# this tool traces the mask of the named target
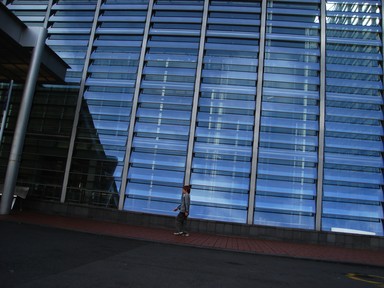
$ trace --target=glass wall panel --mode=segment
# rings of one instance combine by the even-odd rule
[[[82,1],[62,0],[57,0],[52,7],[51,15],[49,20],[48,37],[46,42],[70,67],[66,75],[66,82],[73,84],[80,84],[85,61],[86,53],[88,46],[97,0]]]
[[[180,198],[181,188],[183,184],[193,98],[203,10],[203,1],[198,0],[188,1],[177,1],[159,0],[154,2],[153,13],[151,19],[151,26],[149,32],[142,79],[140,90],[128,176],[124,209],[160,214],[171,214],[173,209]]]
[[[260,129],[255,205],[254,224],[311,229],[314,227],[317,170],[319,101],[320,41],[320,1],[312,1],[305,3],[301,1],[268,1],[267,10],[266,41]]]
[[[75,110],[78,91],[77,87],[70,87],[55,85],[42,85],[39,83],[36,88],[28,124],[18,176],[17,185],[30,187],[28,197],[53,200],[57,201],[60,199],[69,144]],[[29,26],[43,26],[48,6],[48,0],[44,1],[21,1],[17,0],[6,6],[25,23]],[[5,137],[4,149],[1,154],[6,157],[1,160],[6,166],[8,162],[9,152],[13,138],[11,134],[15,128],[18,110],[23,92],[23,83],[16,83],[11,98],[10,117],[7,125]],[[5,170],[7,166],[0,168]]]
[[[249,184],[252,154],[255,107],[256,84],[258,61],[260,22],[261,7],[259,2],[249,2],[211,1],[209,8],[205,47],[195,137],[191,176],[193,206],[192,215],[196,218],[245,223],[247,215]]]
[[[323,219],[322,217],[323,230],[332,231],[345,231],[355,233],[367,233],[379,235],[383,235],[383,142],[383,129],[382,125],[383,117],[383,82],[381,12],[380,1],[372,1],[361,3],[349,1],[327,1],[327,33],[326,108],[325,161],[324,178]]]
[[[72,162],[68,187],[68,201],[87,203],[112,207],[116,207],[118,202],[118,192],[120,188],[125,155],[135,82],[143,37],[148,4],[148,0],[112,1],[106,0],[101,6],[91,54],[80,117]]]
[[[69,172],[66,202],[117,208],[122,180],[127,182],[123,210],[174,216],[172,210],[179,202],[182,184],[189,180],[192,185],[192,218],[241,223],[247,223],[250,187],[255,185],[253,224],[305,229],[315,229],[315,218],[321,212],[321,230],[384,236],[383,149],[383,60],[382,1],[322,0],[267,0],[265,39],[260,39],[262,1],[247,1],[209,0],[207,19],[203,19],[206,0],[153,0],[153,7],[149,7],[149,0],[54,0],[49,18],[45,19],[50,0],[15,0],[6,2],[9,9],[29,26],[42,26],[48,20],[48,34],[46,42],[70,67],[66,76],[67,86],[38,85],[29,122],[17,184],[31,187],[30,196],[59,201],[65,172]],[[0,154],[0,175],[5,175],[23,87],[16,82]],[[81,101],[79,119],[70,167],[65,168],[76,106]],[[325,54],[326,70],[320,79],[320,50]],[[0,101],[4,102],[8,83],[0,83]],[[256,171],[251,171],[253,147],[257,152]],[[256,107],[256,92],[261,90],[261,107]],[[325,142],[319,142],[319,129],[325,129]],[[325,115],[320,115],[320,99],[325,100]],[[263,75],[258,75],[259,57],[263,60]],[[316,211],[316,199],[322,199],[322,211]],[[320,49],[321,34],[326,38],[324,49]],[[325,83],[325,95],[320,95],[321,80]],[[251,172],[256,172],[256,183],[250,183]],[[320,19],[325,19],[325,31],[320,31]],[[259,128],[258,143],[254,143],[254,131]],[[326,15],[320,15],[321,3],[325,4]],[[325,156],[319,160],[317,155],[323,147]],[[187,153],[193,151],[191,163],[187,163]],[[195,137],[190,144],[191,126]],[[263,83],[257,83],[258,76],[263,76]],[[127,179],[122,179],[123,171],[128,172]],[[150,8],[152,12],[147,23],[147,15]],[[323,183],[321,191],[316,190]]]
[[[48,6],[49,0],[31,0],[27,1],[23,0],[16,0],[12,1],[7,1],[7,8],[13,12],[19,19],[29,26],[43,26]]]
[[[53,200],[59,200],[61,196],[62,186],[71,132],[72,128],[78,93],[77,89],[67,89],[63,87],[53,86],[46,86],[38,88],[35,94],[29,120],[18,178],[18,185],[30,186],[29,197],[35,197]]]

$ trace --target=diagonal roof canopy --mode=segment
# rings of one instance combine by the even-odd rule
[[[9,82],[11,79],[18,83],[24,83],[28,73],[32,52],[37,40],[39,32],[43,28],[27,26],[0,2],[0,82]],[[58,83],[64,83],[64,78],[68,65],[45,44],[39,74],[37,82],[42,83]]]

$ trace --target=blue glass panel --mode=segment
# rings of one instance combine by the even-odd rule
[[[285,82],[294,83],[294,82],[310,84],[319,84],[319,78],[317,77],[305,77],[294,75],[285,75],[266,73],[265,76],[265,80],[272,81]]]
[[[105,190],[109,193],[119,193],[122,178],[122,168],[125,162],[126,147],[129,123],[131,115],[132,101],[138,67],[147,10],[147,5],[135,5],[136,1],[131,1],[126,5],[120,6],[119,13],[121,17],[112,17],[118,3],[107,0],[103,2],[101,15],[97,19],[97,29],[94,41],[91,43],[92,49],[84,91],[84,95],[80,115],[87,115],[80,118],[69,182],[77,185],[76,178],[81,177],[85,184],[83,189],[95,191]],[[79,51],[86,51],[88,47],[93,20],[97,1],[93,1],[93,5],[81,5],[82,1],[71,1],[71,5],[53,5],[57,12],[52,17],[53,24],[50,29],[52,34],[51,41],[58,47],[65,44],[66,48],[63,54],[69,57],[75,57],[73,64],[84,63],[86,53],[80,55]],[[85,171],[81,164],[89,163],[95,167]],[[75,39],[65,38],[68,28],[71,28],[71,34]],[[113,177],[107,178],[103,172],[108,166],[108,171]],[[81,79],[83,71],[79,71],[73,78]],[[72,51],[68,49],[68,45],[81,45],[81,49],[75,46]],[[79,38],[76,33],[86,33],[85,38]],[[95,146],[101,151],[92,152]],[[65,35],[58,38],[57,33],[61,33]],[[57,41],[66,41],[66,43],[61,43]]]
[[[291,128],[309,130],[318,130],[318,123],[315,122],[317,121],[307,121],[292,119],[286,119],[280,118],[282,119],[276,118],[266,117],[262,117],[261,120],[263,126],[269,126],[278,127]]]
[[[245,87],[237,86],[225,85],[221,85],[207,84],[203,83],[201,86],[201,91],[204,92],[212,92],[221,93],[219,92],[228,93],[237,93],[242,94],[255,95],[256,91],[256,88],[243,86]]]
[[[366,89],[381,89],[383,88],[382,83],[381,81],[373,82],[375,81],[361,81],[354,79],[348,80],[350,79],[332,79],[331,77],[327,83],[327,84],[332,85],[343,87],[343,86],[350,87],[356,87]]]
[[[288,152],[287,154],[288,151],[281,149],[267,148],[261,147],[259,150],[259,156],[260,158],[271,159],[275,159],[288,160],[295,161],[312,162],[316,163],[317,161],[317,153],[313,153],[306,151],[297,151],[293,150]]]
[[[239,115],[230,114],[228,115],[218,115],[201,112],[200,111],[197,121],[198,121],[210,123],[230,123],[238,125],[253,125],[254,118],[253,116]],[[203,105],[203,103],[200,104]]]
[[[258,172],[259,176],[265,175],[276,176],[277,176],[294,179],[306,178],[315,179],[317,178],[316,169],[312,168],[304,168],[281,165],[268,164],[260,163],[258,166]]]
[[[226,5],[221,5],[220,1],[216,1],[220,4],[213,3],[211,4],[210,8],[209,8],[211,12],[216,11],[225,12],[229,12],[228,15],[235,12],[243,12],[246,16],[247,14],[248,13],[255,13],[256,17],[260,14],[260,5],[259,3],[255,3],[239,2],[236,6],[231,4],[231,5],[224,6]]]
[[[156,154],[156,155],[152,154],[136,152],[133,152],[130,159],[137,166],[146,167],[157,166],[161,167],[161,166],[165,167],[167,166],[172,167],[176,170],[184,171],[185,164],[185,160],[184,157],[175,155],[171,156],[167,155]]]
[[[205,203],[206,207],[195,207],[199,212],[199,216],[206,219],[245,223],[247,215],[246,211],[248,194],[253,136],[256,86],[258,58],[258,42],[260,26],[260,2],[213,2],[209,5],[205,50],[202,74],[194,151],[191,180],[192,187],[202,191],[199,197],[199,203]]]
[[[134,87],[135,83],[133,80],[129,81],[126,80],[124,81],[113,79],[100,79],[88,78],[86,82],[87,85],[90,86],[94,85],[97,86],[107,86],[114,87],[118,86],[127,87]]]
[[[314,228],[314,217],[309,215],[291,214],[277,213],[271,212],[255,211],[254,222],[255,225],[262,225],[280,227],[289,228],[312,229]]]
[[[186,113],[185,111],[176,111],[172,110],[164,111],[159,111],[155,109],[148,109],[144,108],[139,111],[138,110],[137,117],[153,118],[158,119],[173,119],[177,120],[182,121],[182,120],[187,121],[190,119],[190,113]]]
[[[255,74],[253,73],[240,72],[230,71],[220,71],[212,70],[210,71],[203,71],[203,77],[219,77],[225,79],[250,79],[254,80],[255,78]]]
[[[207,187],[215,187],[223,189],[224,188],[238,190],[243,190],[247,191],[249,188],[249,182],[248,178],[240,177],[233,177],[214,175],[201,174],[197,173],[193,173],[192,177],[191,178],[191,184],[193,185]]]
[[[323,189],[324,195],[327,199],[331,198],[346,199],[352,199],[364,201],[368,201],[383,202],[384,196],[380,187],[381,186],[371,187],[354,187],[346,186],[328,185],[324,185]]]
[[[131,167],[128,174],[128,179],[135,180],[136,183],[146,183],[149,179],[150,182],[167,186],[176,186],[180,183],[180,179],[183,179],[183,172],[174,171],[173,170],[171,174],[170,171],[162,170],[145,169],[141,168]]]
[[[156,103],[156,101],[160,101],[161,104],[168,105],[177,105],[182,106],[191,105],[193,100],[189,97],[180,97],[174,96],[160,97],[156,95],[153,95],[141,94],[139,99],[141,103]],[[140,113],[140,111],[137,112]]]
[[[253,101],[246,101],[217,99],[206,99],[202,98],[200,102],[201,107],[202,106],[215,107],[227,108],[240,109],[248,109],[252,110],[255,106],[255,102]]]
[[[189,90],[193,90],[193,87],[194,89],[193,83],[187,83],[167,82],[160,82],[148,81],[144,81],[141,86],[142,88],[155,89],[172,89],[174,90],[179,89],[184,90],[182,89]]]
[[[296,194],[306,196],[316,196],[316,185],[313,183],[304,183],[287,181],[283,181],[268,179],[259,179],[257,182],[257,188],[258,194],[274,194],[278,195],[283,194],[288,194],[292,195]]]
[[[260,195],[255,197],[258,204],[258,209],[263,209],[278,210],[284,212],[290,211],[311,213],[315,212],[315,201],[312,199],[297,198],[279,197]]]
[[[203,219],[221,221],[237,223],[243,223],[245,218],[247,217],[247,210],[241,209],[223,207],[209,206],[205,206],[191,205],[191,217],[195,217],[199,219]]]
[[[382,136],[384,132],[382,125],[378,126],[359,125],[347,123],[342,123],[326,122],[326,127],[328,131],[337,132],[353,133],[360,134],[377,135]]]
[[[140,212],[155,214],[160,214],[164,215],[175,216],[175,212],[173,210],[177,204],[171,203],[166,199],[151,197],[146,197],[142,198],[131,196],[133,197],[126,198],[123,209],[126,210]],[[193,208],[190,209],[193,211]]]
[[[186,151],[187,145],[184,141],[171,140],[163,139],[160,142],[158,139],[144,138],[138,138],[138,137],[134,139],[132,147],[137,151],[150,151],[152,152],[156,150],[160,150],[160,151],[164,150],[171,154],[172,150],[175,153],[182,153]]]
[[[286,58],[294,60],[295,59],[299,59],[303,61],[305,56],[320,56],[320,52],[319,49],[311,48],[304,49],[302,48],[291,48],[292,43],[296,43],[294,42],[286,42],[288,43],[282,42],[287,46],[285,47],[280,45],[276,47],[271,47],[267,46],[266,48],[266,52],[269,53],[273,53],[267,56],[273,57],[273,54],[287,54],[283,56],[287,57]],[[304,61],[307,62],[314,62],[312,61]],[[297,45],[300,47],[303,45]]]
[[[259,33],[252,32],[248,32],[230,31],[208,31],[207,34],[207,36],[212,37],[229,37],[240,38],[255,39],[259,38]]]
[[[233,155],[237,157],[251,157],[251,147],[238,146],[234,147],[233,145],[218,144],[204,143],[196,142],[195,145],[194,151],[198,153],[214,154],[221,155]]]
[[[206,206],[211,205],[220,207],[225,208],[229,208],[234,207],[232,208],[238,209],[245,210],[247,206],[248,201],[248,197],[247,193],[230,192],[226,191],[219,190],[219,188],[215,188],[214,190],[201,189],[193,189],[193,202],[195,205]]]
[[[319,120],[319,88],[320,52],[320,26],[319,22],[320,6],[317,1],[315,5],[301,1],[294,1],[294,5],[283,1],[268,5],[267,12],[267,26],[265,56],[265,67],[261,113],[261,128],[258,158],[254,220],[254,224],[274,226],[313,229],[314,225],[316,187],[318,155],[317,155]]]
[[[319,113],[319,108],[315,106],[309,106],[295,105],[276,103],[271,102],[267,102],[263,104],[263,110],[266,111],[272,111],[287,112],[294,113],[309,114],[313,114],[318,115]]]
[[[173,1],[172,5],[167,5],[168,2],[156,1],[151,19],[152,24],[149,30],[149,34],[137,110],[129,172],[128,174],[125,205],[124,209],[168,215],[175,206],[174,199],[179,199],[183,182],[190,128],[189,120],[191,115],[192,104],[201,26],[203,5],[203,1],[189,1],[189,5],[185,5],[184,1]],[[156,195],[154,195],[152,186],[156,188]]]
[[[353,53],[347,51],[327,50],[326,55],[330,57],[333,57],[341,59],[345,58],[345,56],[350,55],[352,56],[353,55],[358,59],[368,59],[375,60],[379,61],[382,60],[382,56],[381,54],[365,53],[359,53],[358,51],[354,51]]]
[[[212,170],[216,170],[221,171],[226,173],[231,172],[231,173],[248,174],[250,173],[250,163],[248,162],[241,162],[222,160],[216,160],[199,158],[195,158],[192,164],[192,168],[198,170],[205,170],[209,171]]]
[[[195,71],[194,69],[190,69],[170,68],[161,68],[149,67],[145,67],[143,73],[147,74],[154,74],[165,75],[163,74],[170,75],[176,75],[193,76],[195,75]]]
[[[377,157],[360,156],[347,154],[346,154],[325,153],[325,158],[327,163],[335,164],[339,163],[343,163],[343,165],[352,165],[363,166],[379,168],[383,168],[384,166],[384,162],[381,156]]]
[[[88,91],[87,90],[84,94],[84,98],[88,100],[103,100],[108,101],[106,100],[113,101],[119,101],[124,102],[124,101],[128,102],[132,101],[132,95],[130,94],[119,93],[107,92],[100,92],[92,91],[94,92]]]
[[[384,229],[382,223],[378,221],[373,222],[369,221],[353,220],[337,218],[333,218],[323,217],[322,225],[322,229],[326,231],[330,231],[348,233],[356,234],[373,235],[384,236]]]
[[[261,132],[260,135],[263,140],[267,143],[281,143],[292,144],[302,146],[316,146],[316,148],[318,144],[318,140],[317,137],[311,136],[300,136],[288,134],[272,133]]]
[[[200,127],[196,129],[196,136],[199,137],[203,137],[216,138],[223,139],[227,138],[228,139],[232,139],[234,142],[240,140],[245,140],[252,141],[253,135],[252,131],[235,131],[227,129],[218,129],[200,128]]]
[[[378,173],[373,173],[358,171],[353,171],[329,169],[324,169],[324,178],[325,180],[334,181],[340,181],[352,183],[361,183],[374,184],[383,185],[384,183],[384,179],[382,174],[381,171]]]
[[[336,108],[332,107],[328,107],[327,110],[327,115],[337,116],[344,117],[349,117],[366,118],[370,119],[383,120],[384,115],[383,115],[382,111],[371,111],[359,109]]]
[[[383,217],[383,210],[380,204],[376,201],[376,205],[370,205],[366,204],[339,202],[340,203],[335,202],[323,201],[323,214],[328,216],[333,215],[348,217],[356,217],[361,219],[365,218],[382,219]]]

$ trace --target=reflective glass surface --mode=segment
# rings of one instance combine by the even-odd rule
[[[332,231],[342,229],[360,233],[371,233],[383,235],[383,164],[383,129],[382,125],[383,117],[383,81],[381,16],[380,1],[372,1],[361,3],[346,1],[327,1],[327,39],[326,102],[324,191],[323,214],[323,229]]]
[[[17,180],[17,186],[29,187],[28,197],[49,200],[59,201],[61,196],[65,167],[75,111],[78,92],[78,87],[73,87],[43,84],[39,83],[36,87],[27,127]],[[24,88],[23,83],[14,82],[11,96],[11,100],[5,127],[5,132],[1,146],[0,173],[4,176],[0,182],[3,183],[7,167],[17,119]],[[18,0],[16,1],[7,1],[7,7],[28,26],[43,27],[49,0],[32,0],[28,1]],[[60,47],[52,47],[55,52],[59,53]]]
[[[266,0],[266,11],[262,11],[262,1],[190,0],[154,0],[151,8],[148,0],[56,0],[49,15],[47,44],[70,66],[66,75],[67,87],[39,86],[32,109],[18,182],[32,186],[37,197],[59,201],[62,185],[67,187],[66,202],[117,208],[119,203],[123,210],[174,216],[172,210],[180,200],[181,187],[186,181],[192,184],[191,218],[269,226],[369,234],[383,236],[383,183],[383,57],[382,1]],[[49,1],[7,1],[7,7],[28,25],[43,26]],[[2,151],[9,153],[16,114],[12,111]],[[22,91],[17,87],[12,109],[17,110]],[[5,157],[2,152],[1,172],[6,169]],[[74,150],[67,163],[68,149],[73,145]],[[325,61],[325,71],[320,71],[321,59]],[[1,100],[6,89],[3,83],[1,87]],[[321,220],[320,226],[315,228],[316,220]],[[322,4],[327,14],[321,15]],[[68,181],[62,176],[69,171]],[[260,23],[266,15],[266,25]]]
[[[251,166],[254,123],[256,87],[258,60],[260,20],[260,2],[231,2],[211,1],[208,13],[207,28],[196,126],[191,178],[194,205],[192,214],[197,218],[245,223],[247,214],[249,185]]]
[[[132,102],[148,6],[146,1],[119,1],[119,5],[114,1],[104,1],[100,8],[93,40],[84,92],[76,138],[68,186],[68,199],[76,202],[89,203],[111,207],[117,207],[118,199],[118,193],[120,188],[130,121]],[[80,9],[80,14],[84,14],[84,9]],[[88,20],[92,21],[93,17]]]
[[[171,214],[179,199],[183,183],[188,144],[193,96],[203,10],[203,1],[169,1],[159,0],[154,2],[142,75],[136,120],[130,160],[124,209],[162,214]]]
[[[254,224],[313,229],[314,225],[318,156],[319,98],[320,77],[320,1],[312,1],[308,4],[301,1],[268,1],[264,71],[260,129],[260,137],[258,157]]]

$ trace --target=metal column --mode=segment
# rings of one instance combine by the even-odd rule
[[[326,1],[324,0],[321,3],[321,26],[320,59],[320,86],[319,117],[319,129],[318,160],[317,183],[316,213],[315,220],[315,231],[321,231],[322,223],[322,213],[323,191],[323,179],[324,175],[323,171],[324,167],[324,152],[325,130],[325,98],[326,64],[325,58],[326,56],[326,20]]]
[[[7,97],[5,105],[3,112],[3,114],[0,131],[0,144],[1,146],[4,131],[5,129],[6,120],[8,113],[10,102],[11,97],[13,88],[13,80],[11,80],[9,85]]]
[[[248,205],[247,220],[247,224],[253,224],[254,210],[255,206],[256,186],[257,171],[260,128],[261,109],[262,101],[263,76],[264,72],[265,44],[266,26],[267,4],[267,0],[263,0],[261,10],[260,33],[259,51],[258,64],[258,68],[256,94],[256,108],[254,122],[254,130],[253,139],[252,156],[251,171],[249,196]]]
[[[32,56],[22,98],[13,140],[4,184],[4,189],[0,209],[0,214],[4,215],[9,213],[11,209],[11,205],[18,175],[21,155],[23,149],[24,141],[34,94],[39,72],[41,62],[41,58],[43,53],[47,31],[44,27],[40,31],[36,44],[33,50]]]

